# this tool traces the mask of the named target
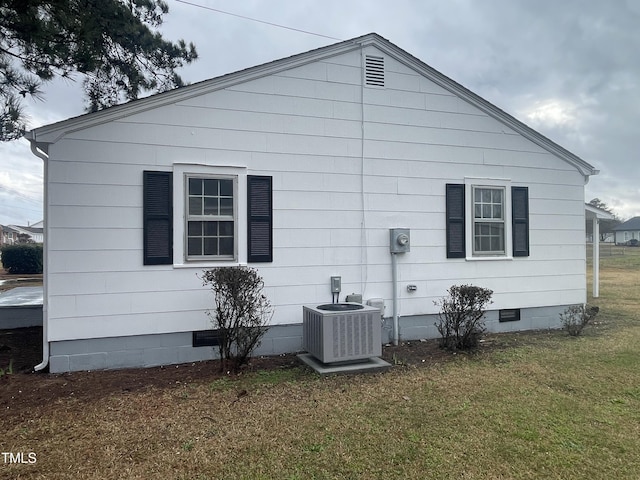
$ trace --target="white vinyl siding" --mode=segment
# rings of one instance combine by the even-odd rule
[[[246,175],[273,176],[273,263],[258,265],[268,297],[276,309],[272,324],[297,324],[302,322],[302,305],[330,301],[329,277],[342,275],[343,292],[363,293],[363,299],[384,298],[387,315],[393,310],[388,228],[411,228],[412,251],[398,259],[400,283],[417,285],[415,293],[400,289],[400,316],[437,313],[434,303],[453,284],[470,283],[495,290],[493,309],[507,309],[586,302],[584,226],[584,176],[573,167],[380,50],[369,46],[364,53],[385,57],[385,88],[362,88],[361,54],[357,50],[201,94],[67,134],[49,148],[48,231],[49,341],[208,329],[211,321],[203,312],[212,307],[212,296],[197,277],[203,268],[233,264],[229,261],[185,261],[187,249],[185,175],[201,178],[237,177],[234,223],[237,264],[247,263]],[[466,221],[471,222],[471,185],[504,188],[505,253],[494,258],[508,259],[511,247],[510,184],[529,186],[531,256],[521,261],[452,261],[446,258],[445,183],[466,183]],[[142,170],[173,170],[174,217],[173,222],[174,265],[142,266]],[[469,233],[468,260],[491,259],[491,255],[474,257]],[[509,178],[510,182],[487,183],[484,178]]]

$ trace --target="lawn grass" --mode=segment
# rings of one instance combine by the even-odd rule
[[[59,399],[46,416],[37,411],[3,434],[2,451],[38,453],[36,465],[0,465],[0,478],[331,479],[638,479],[640,470],[640,315],[639,311],[640,248],[637,253],[601,258],[601,298],[589,301],[601,307],[596,325],[587,327],[582,337],[570,337],[561,331],[501,336],[502,348],[474,356],[457,355],[452,361],[420,368],[400,368],[378,375],[321,378],[300,368],[262,372],[236,380],[224,379],[209,383],[123,393],[88,402],[72,398]]]

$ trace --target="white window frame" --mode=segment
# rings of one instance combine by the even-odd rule
[[[510,179],[491,178],[483,178],[467,177],[465,180],[465,212],[466,222],[465,229],[466,233],[465,244],[467,253],[466,260],[472,261],[513,260],[512,235],[511,189],[511,183]],[[498,188],[503,190],[503,207],[504,237],[504,252],[476,252],[475,247],[475,235],[474,192],[476,188],[487,188],[496,189]]]
[[[193,163],[173,163],[173,197],[174,201],[173,234],[174,268],[212,268],[220,266],[232,266],[246,264],[247,234],[247,218],[246,214],[247,206],[246,198],[247,178],[247,167],[231,166],[215,166]],[[187,256],[188,200],[188,178],[232,178],[234,182],[234,256],[205,256],[191,257]]]
[[[196,261],[219,260],[235,261],[237,258],[237,212],[238,186],[237,176],[225,175],[184,174],[184,187],[183,192],[185,200],[184,225],[183,229],[184,233],[185,259],[188,261]],[[232,211],[230,215],[197,215],[189,213],[189,200],[191,196],[189,190],[189,184],[191,179],[200,180],[226,180],[232,182]],[[229,255],[224,254],[208,255],[204,254],[199,255],[189,254],[189,222],[233,222],[233,252]]]

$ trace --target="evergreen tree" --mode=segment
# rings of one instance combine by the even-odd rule
[[[138,98],[144,91],[163,91],[184,85],[183,81],[174,70],[197,59],[197,54],[194,45],[181,40],[175,43],[164,40],[158,31],[164,14],[168,13],[168,5],[163,0],[0,0],[0,121],[0,140],[4,141],[19,138],[24,133],[26,117],[23,110],[22,99],[28,96],[42,98],[42,83],[51,80],[57,76],[71,78],[74,73],[83,74],[88,111],[96,111],[121,102]]]

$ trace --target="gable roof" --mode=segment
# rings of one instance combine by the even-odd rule
[[[48,145],[54,143],[69,133],[119,119],[127,116],[206,94],[238,84],[331,57],[369,46],[374,46],[391,57],[424,76],[439,86],[466,101],[554,155],[572,165],[585,176],[594,175],[599,172],[593,166],[461,85],[374,32],[362,36],[221,76],[105,109],[101,111],[80,116],[31,130],[25,136],[32,144],[32,149],[36,147],[48,153]]]
[[[19,233],[36,234],[42,234],[44,229],[42,228],[35,228],[30,226],[10,225],[11,228],[15,231]]]
[[[640,216],[636,216],[616,226],[611,230],[618,231],[640,231]]]
[[[8,233],[19,233],[19,232],[10,226],[6,225],[0,225],[0,231]]]

